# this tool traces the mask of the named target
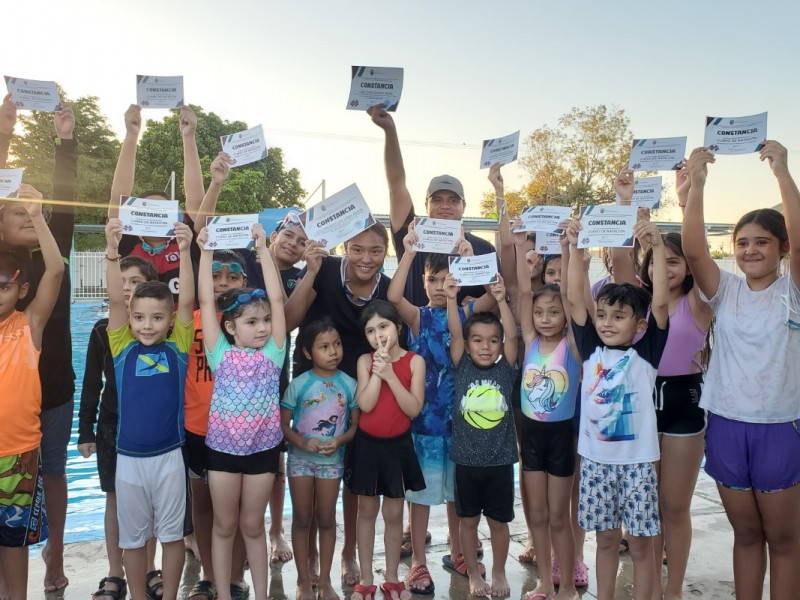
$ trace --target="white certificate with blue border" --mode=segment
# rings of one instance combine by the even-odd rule
[[[461,236],[462,224],[461,220],[449,220],[424,217],[414,217],[414,231],[418,238],[418,242],[413,245],[414,251],[445,254],[454,254],[456,250],[456,244]]]
[[[145,237],[171,237],[175,235],[174,226],[180,219],[179,204],[178,200],[151,199],[132,197],[123,197],[119,209],[119,216],[124,234]]]
[[[22,167],[17,169],[0,169],[0,198],[17,198],[22,181],[24,170]]]
[[[520,131],[499,138],[483,140],[480,169],[489,168],[495,164],[508,164],[517,160],[518,156],[518,152]]]
[[[683,137],[639,139],[633,140],[632,147],[628,163],[629,168],[635,171],[662,171],[677,170],[685,157],[687,138]]]
[[[402,92],[404,72],[403,68],[360,66],[351,66],[351,87],[346,109],[366,111],[371,107],[380,104],[384,106],[386,111],[393,112],[397,109]]]
[[[258,214],[245,214],[241,215],[227,215],[207,217],[208,241],[203,248],[212,250],[225,249],[247,249],[252,248],[254,243],[252,229],[254,225],[258,223]]]
[[[759,114],[740,117],[706,117],[704,144],[713,154],[746,154],[760,151],[767,136],[767,111]]]
[[[184,102],[184,89],[183,76],[159,76],[137,75],[137,104],[143,108],[162,108],[171,109],[180,108]]]
[[[578,248],[603,247],[632,247],[634,243],[633,227],[637,219],[637,207],[633,206],[607,205],[589,205],[585,210],[580,219],[582,227],[578,237]]]
[[[323,201],[311,207],[299,215],[300,221],[309,239],[323,243],[326,250],[330,250],[338,245],[351,239],[376,223],[364,198],[356,184],[353,184]]]
[[[233,162],[230,167],[240,167],[257,161],[267,157],[268,151],[262,127],[263,126],[259,125],[245,131],[227,135],[221,137],[222,150],[230,156]]]
[[[44,81],[5,76],[7,90],[12,96],[11,100],[18,110],[35,110],[47,112],[55,112],[61,110],[61,101],[55,81]]]
[[[659,209],[662,196],[662,176],[655,176],[653,177],[641,177],[634,179],[634,186],[632,199],[630,204],[631,206],[642,207],[650,209]],[[619,205],[621,200],[618,194],[615,201]]]
[[[565,220],[569,219],[572,213],[572,207],[540,205],[525,208],[520,216],[522,222],[522,226],[515,229],[515,231],[548,231],[554,233],[561,233],[560,223]]]
[[[496,252],[476,256],[450,256],[449,271],[454,277],[458,285],[464,287],[479,285],[486,285],[496,282],[498,278],[498,266]]]

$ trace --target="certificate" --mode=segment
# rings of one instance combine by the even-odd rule
[[[630,206],[642,207],[650,209],[656,209],[660,207],[662,192],[662,176],[656,176],[654,177],[642,177],[634,179],[634,185],[633,194]],[[620,206],[620,198],[618,194],[616,197],[616,203]]]
[[[637,207],[633,206],[605,205],[591,205],[586,208],[581,217],[582,229],[579,233],[578,248],[601,247],[632,247],[634,242],[632,229],[637,217]]]
[[[123,197],[119,210],[119,216],[124,234],[145,237],[174,237],[174,223],[179,221],[179,204],[178,200],[147,199],[132,197]]]
[[[481,168],[488,168],[497,163],[506,164],[516,161],[518,157],[519,138],[520,132],[516,132],[500,138],[485,140],[483,142],[481,157]]]
[[[767,120],[768,112],[742,117],[707,117],[705,133],[704,144],[713,154],[743,154],[756,152],[762,149],[767,133]]]
[[[396,110],[400,100],[403,84],[403,68],[374,67],[364,66],[351,66],[351,87],[347,106],[347,110],[360,110],[365,111],[371,107],[380,104],[384,105],[385,110],[392,112]]]
[[[497,256],[495,252],[490,253],[477,256],[450,256],[449,271],[454,277],[458,285],[464,287],[489,284],[497,281],[498,271]]]
[[[560,234],[548,232],[537,232],[535,240],[535,251],[541,255],[562,255],[562,250],[560,240]]]
[[[258,214],[245,214],[243,215],[232,215],[207,217],[208,239],[204,249],[250,249],[254,244],[252,228],[258,221]]]
[[[245,131],[224,136],[221,137],[222,147],[223,152],[227,153],[232,159],[232,167],[236,167],[243,166],[267,157],[268,151],[263,132],[263,126],[259,125]]]
[[[137,104],[144,108],[180,108],[184,102],[184,85],[182,76],[159,76],[137,75]]]
[[[461,238],[462,222],[458,220],[449,220],[424,217],[414,217],[414,231],[419,238],[413,247],[415,251],[446,254],[456,254],[456,243]]]
[[[633,142],[628,165],[633,171],[655,171],[678,170],[680,163],[684,160],[687,140],[685,137],[638,139],[634,139]]]
[[[50,112],[55,112],[61,110],[61,100],[55,82],[51,81],[41,81],[5,76],[6,83],[8,92],[12,94],[12,101],[19,110],[34,110]]]
[[[565,220],[570,218],[572,211],[571,207],[539,205],[541,206],[526,207],[520,217],[523,226],[514,230],[517,231],[548,231],[554,233],[561,233],[560,223]]]
[[[301,223],[309,239],[323,243],[325,249],[329,250],[363,232],[376,222],[365,200],[355,183],[318,204],[311,207],[299,215]]]
[[[0,169],[0,198],[17,198],[22,180],[24,171],[23,167],[16,169]]]

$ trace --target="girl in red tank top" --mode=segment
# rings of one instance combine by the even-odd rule
[[[362,577],[353,594],[354,600],[373,598],[377,589],[373,582],[372,560],[375,535],[375,522],[381,507],[380,497],[384,496],[382,512],[385,525],[384,537],[386,562],[385,581],[380,585],[387,598],[399,598],[409,596],[398,576],[402,535],[404,496],[406,490],[420,491],[426,486],[415,452],[410,432],[411,419],[421,412],[424,395],[425,363],[421,356],[401,348],[399,344],[402,321],[394,306],[384,301],[374,300],[362,311],[361,322],[366,338],[375,351],[361,356],[357,364],[358,383],[356,397],[362,414],[345,466],[344,482],[359,499],[359,516],[357,528],[357,538]]]

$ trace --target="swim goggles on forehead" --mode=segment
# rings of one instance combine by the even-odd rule
[[[283,219],[279,221],[275,230],[277,232],[278,232],[284,229],[299,228],[303,228],[299,217],[299,213],[295,211],[289,211]]]
[[[18,268],[10,278],[4,280],[0,280],[0,285],[7,285],[12,284],[16,282],[20,274],[20,270]]]
[[[229,312],[240,306],[245,305],[257,298],[266,299],[266,292],[262,289],[255,289],[250,292],[243,292],[238,294],[236,300],[229,306],[225,308],[222,312]]]
[[[244,273],[244,267],[239,263],[234,261],[230,262],[227,262],[215,260],[212,263],[212,272],[216,273],[217,272],[227,267],[231,273]]]

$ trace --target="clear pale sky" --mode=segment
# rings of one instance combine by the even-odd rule
[[[765,4],[737,1],[624,2],[574,2],[439,0],[347,4],[320,0],[292,2],[139,0],[132,2],[42,0],[16,4],[4,29],[1,65],[5,75],[58,81],[71,97],[95,94],[118,135],[123,133],[123,112],[135,98],[135,74],[185,76],[186,100],[229,119],[264,125],[268,143],[284,149],[286,167],[297,167],[309,194],[325,178],[329,195],[356,181],[375,212],[389,212],[382,162],[382,133],[363,112],[345,111],[351,64],[405,67],[403,96],[395,117],[402,142],[422,141],[403,145],[409,188],[420,212],[429,179],[446,172],[462,179],[466,190],[468,215],[477,215],[480,196],[491,188],[479,167],[479,143],[520,129],[523,136],[544,124],[552,124],[572,106],[615,105],[627,111],[635,137],[688,136],[688,149],[702,144],[705,116],[741,116],[769,110],[769,136],[790,148],[790,166],[800,178],[800,121],[797,117],[800,88],[794,65],[799,54],[800,4],[782,1]],[[707,222],[732,222],[748,210],[781,202],[770,169],[754,155],[719,157],[707,184]],[[507,188],[520,187],[525,176],[515,164],[504,168]],[[168,112],[148,109],[144,117],[160,119]]]

